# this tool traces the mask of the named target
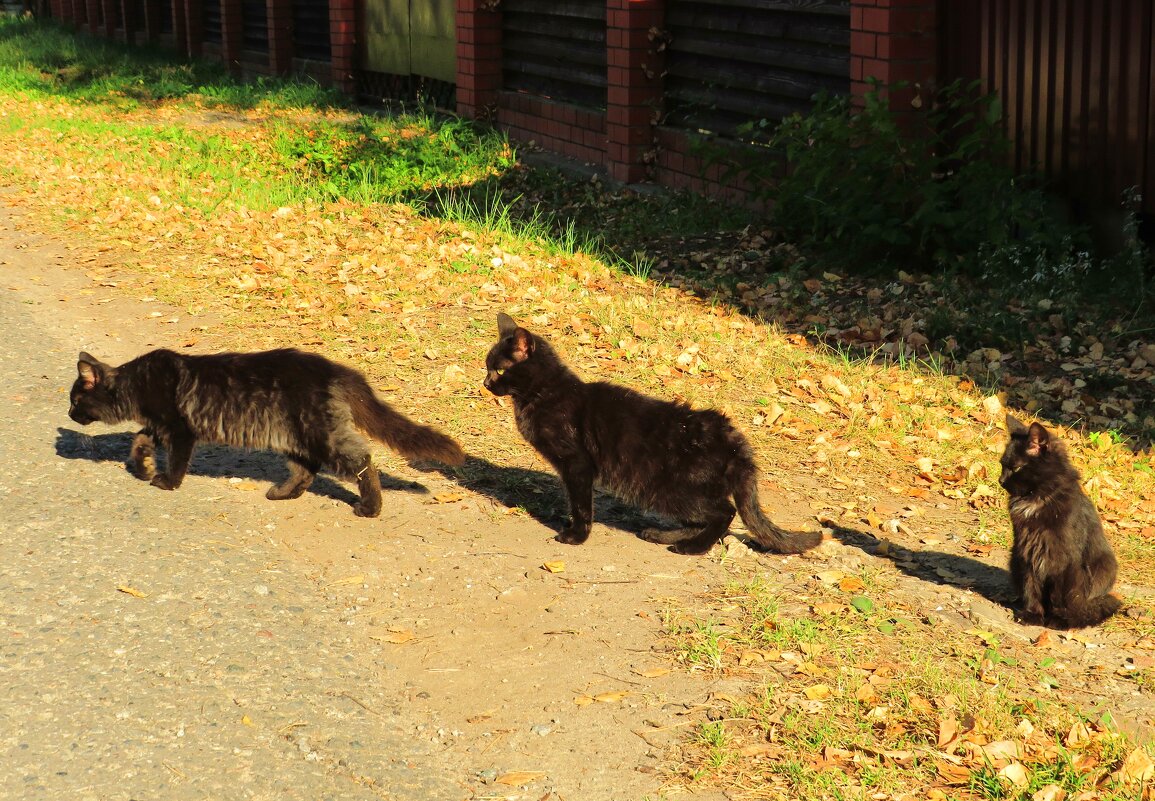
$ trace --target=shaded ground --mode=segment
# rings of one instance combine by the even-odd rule
[[[605,184],[571,165],[532,152],[524,158],[573,172],[574,180],[549,180],[541,170],[518,166],[472,190],[475,197],[501,196],[521,218],[552,220],[560,236],[569,227],[627,260],[641,256],[653,279],[712,298],[855,358],[875,358],[884,362],[923,362],[938,371],[959,376],[992,392],[1005,392],[1010,406],[1041,415],[1052,422],[1092,431],[1115,431],[1137,450],[1148,449],[1155,437],[1155,349],[1149,300],[1113,285],[1101,266],[1077,279],[1082,295],[1077,297],[1051,279],[1033,280],[1011,276],[930,275],[889,269],[876,274],[859,263],[829,272],[790,243],[782,242],[764,220],[704,201],[672,202],[660,194]],[[672,236],[667,230],[700,232]],[[854,254],[831,254],[851,261]],[[1155,269],[1147,253],[1147,273]]]

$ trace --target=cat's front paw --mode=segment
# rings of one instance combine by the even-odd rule
[[[171,477],[163,473],[153,477],[150,482],[152,486],[165,490],[174,490],[178,488],[180,483],[173,481]]]
[[[371,505],[367,504],[363,501],[353,504],[353,510],[356,516],[371,518],[379,516],[381,509],[381,505]]]
[[[564,544],[575,545],[579,545],[585,542],[588,538],[590,533],[588,529],[582,531],[571,526],[564,530],[555,537],[556,541]]]
[[[130,473],[139,479],[146,481],[151,481],[156,475],[155,462],[150,461],[148,462],[136,461],[129,466]]]
[[[715,542],[702,543],[689,540],[684,542],[678,543],[670,546],[668,550],[674,553],[682,555],[701,555],[709,553]]]

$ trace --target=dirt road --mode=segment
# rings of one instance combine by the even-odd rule
[[[717,564],[677,556],[600,525],[586,548],[555,544],[549,528],[433,473],[422,473],[386,456],[386,508],[380,520],[362,520],[351,514],[352,487],[326,479],[299,500],[277,504],[264,499],[264,489],[285,474],[278,457],[202,447],[183,488],[169,494],[136,480],[124,468],[132,426],[82,428],[67,418],[67,394],[81,348],[115,364],[152,347],[176,346],[194,330],[203,342],[213,341],[212,321],[167,308],[105,273],[99,282],[87,277],[102,258],[15,230],[10,212],[0,222],[0,370],[0,445],[7,468],[0,478],[0,765],[0,797],[27,799],[462,799],[480,797],[639,799],[658,793],[660,749],[632,732],[646,721],[671,720],[709,692],[709,684],[676,671],[651,679],[638,675],[669,664],[654,648],[664,595],[699,592],[716,576]],[[540,566],[564,559],[565,571],[554,575]]]

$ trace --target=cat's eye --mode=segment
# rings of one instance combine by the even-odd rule
[[[503,376],[506,370],[506,368],[498,368],[494,370],[494,373],[499,377]]]

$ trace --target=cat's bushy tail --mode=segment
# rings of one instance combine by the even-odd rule
[[[746,476],[739,480],[733,494],[735,504],[741,518],[757,543],[767,550],[781,554],[789,554],[800,553],[816,546],[821,542],[822,536],[820,532],[790,532],[779,527],[766,517],[759,504],[756,474],[751,470]]]
[[[450,465],[461,465],[464,461],[465,455],[459,444],[451,438],[431,427],[415,423],[376,397],[368,385],[358,382],[351,386],[347,383],[344,388],[350,404],[355,425],[408,459],[430,459]]]
[[[1102,595],[1088,600],[1086,604],[1079,607],[1070,607],[1062,611],[1062,620],[1069,628],[1078,628],[1100,624],[1117,612],[1122,606],[1122,601],[1113,595]]]

